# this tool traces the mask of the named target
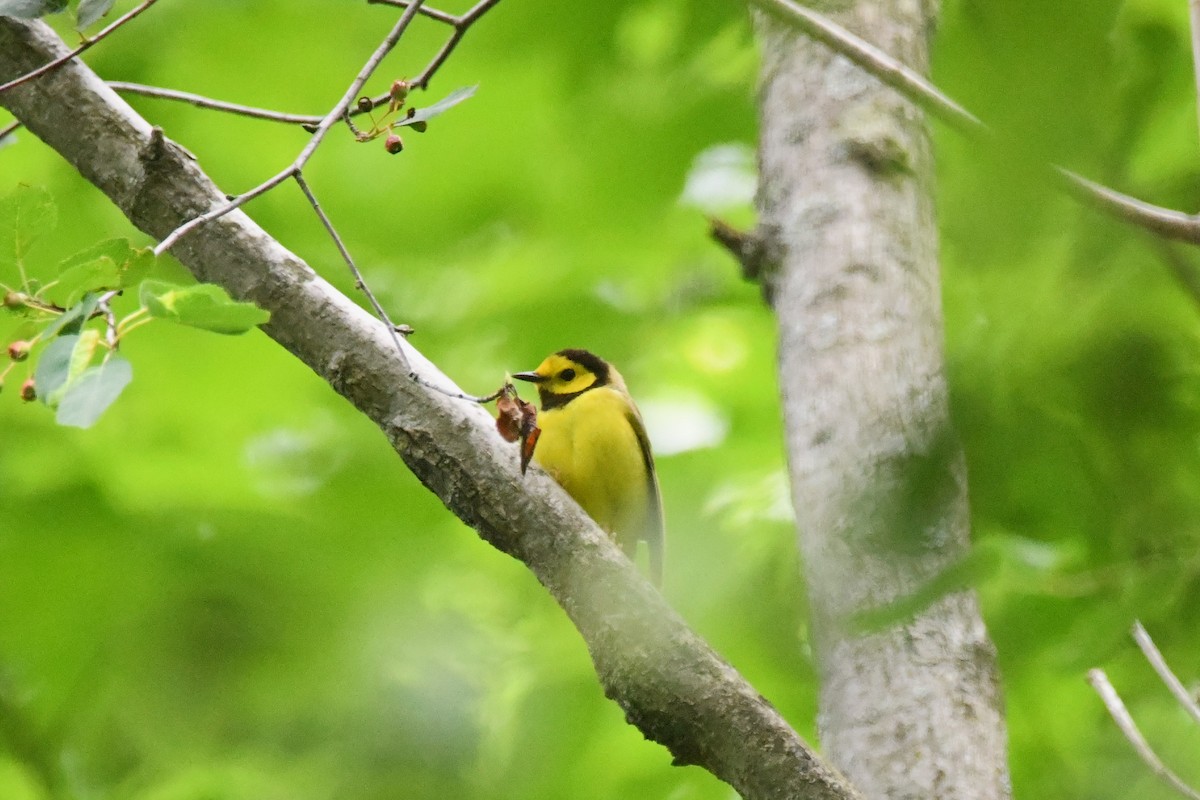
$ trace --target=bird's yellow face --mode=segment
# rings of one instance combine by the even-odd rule
[[[590,388],[596,381],[596,375],[585,366],[564,355],[556,353],[546,358],[534,372],[541,379],[537,382],[540,389],[555,394],[574,394]]]
[[[515,374],[515,378],[535,383],[544,409],[559,406],[583,392],[609,383],[611,370],[607,363],[587,351],[579,350],[564,350],[548,356],[535,371]]]

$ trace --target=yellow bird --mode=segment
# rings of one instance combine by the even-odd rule
[[[583,349],[564,349],[547,357],[535,371],[514,374],[513,378],[536,383],[541,403],[538,424],[541,430],[533,457],[623,549],[630,558],[634,558],[639,540],[647,542],[651,576],[656,586],[662,586],[664,530],[661,502],[652,453],[644,424],[618,370],[599,357]]]

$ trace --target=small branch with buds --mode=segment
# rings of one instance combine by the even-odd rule
[[[181,238],[196,227],[221,217],[299,173],[311,158],[328,132],[337,121],[345,117],[364,84],[372,76],[382,60],[395,46],[416,15],[422,0],[414,0],[366,62],[341,98],[321,121],[310,140],[290,165],[265,182],[225,204],[195,218],[177,228],[157,245],[154,254],[159,255],[169,250]]]
[[[482,0],[462,15],[454,16],[432,9],[424,11],[430,17],[450,25],[454,29],[451,36],[418,77],[410,82],[413,88],[427,89],[429,81],[457,46],[470,27],[501,0]],[[371,4],[379,4],[407,8],[412,4],[407,0],[367,0]],[[386,101],[386,96],[375,100],[376,104]]]
[[[256,187],[176,228],[156,246],[156,255],[167,251],[191,230],[226,214],[269,191],[290,178],[295,180],[337,248],[341,257],[378,317],[384,323],[406,372],[412,380],[454,398],[477,403],[491,402],[500,394],[478,397],[448,390],[423,380],[410,365],[400,336],[411,333],[411,328],[393,322],[368,286],[349,251],[303,174],[303,169],[337,120],[345,120],[361,142],[386,134],[385,149],[394,154],[403,150],[403,143],[395,128],[410,127],[419,132],[425,131],[428,119],[472,95],[475,88],[459,90],[433,106],[423,109],[408,108],[404,116],[398,119],[412,88],[425,86],[470,26],[500,0],[484,0],[460,17],[443,19],[454,26],[454,34],[415,81],[394,81],[388,93],[378,100],[366,96],[353,100],[387,53],[393,49],[408,26],[422,8],[421,0],[404,4],[405,10],[400,19],[367,61],[337,104],[311,128],[314,136],[289,166]],[[233,104],[225,104],[185,93],[147,92],[144,87],[136,87],[145,94],[190,102],[220,110],[279,121],[299,122],[308,128],[313,118],[303,119]],[[352,112],[371,115],[372,127],[365,131],[358,130],[349,120]],[[373,108],[386,102],[388,111],[378,120],[371,114]],[[437,12],[429,15],[439,20],[448,15]]]

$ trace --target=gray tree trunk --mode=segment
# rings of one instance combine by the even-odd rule
[[[762,46],[759,248],[771,262],[761,277],[778,319],[781,387],[784,398],[793,496],[813,615],[814,647],[821,677],[819,730],[825,754],[869,798],[1009,798],[1004,713],[994,656],[973,591],[960,590],[912,604],[929,581],[962,560],[969,550],[969,517],[964,459],[950,424],[944,369],[932,150],[923,114],[903,98],[822,45],[798,35],[783,21],[759,14],[756,19]],[[937,8],[929,0],[845,0],[831,18],[923,72]],[[907,602],[918,610],[888,616],[879,612]]]

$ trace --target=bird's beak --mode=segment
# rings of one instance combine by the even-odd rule
[[[546,381],[549,377],[532,371],[513,374],[512,377],[519,380],[535,383],[540,383]]]

